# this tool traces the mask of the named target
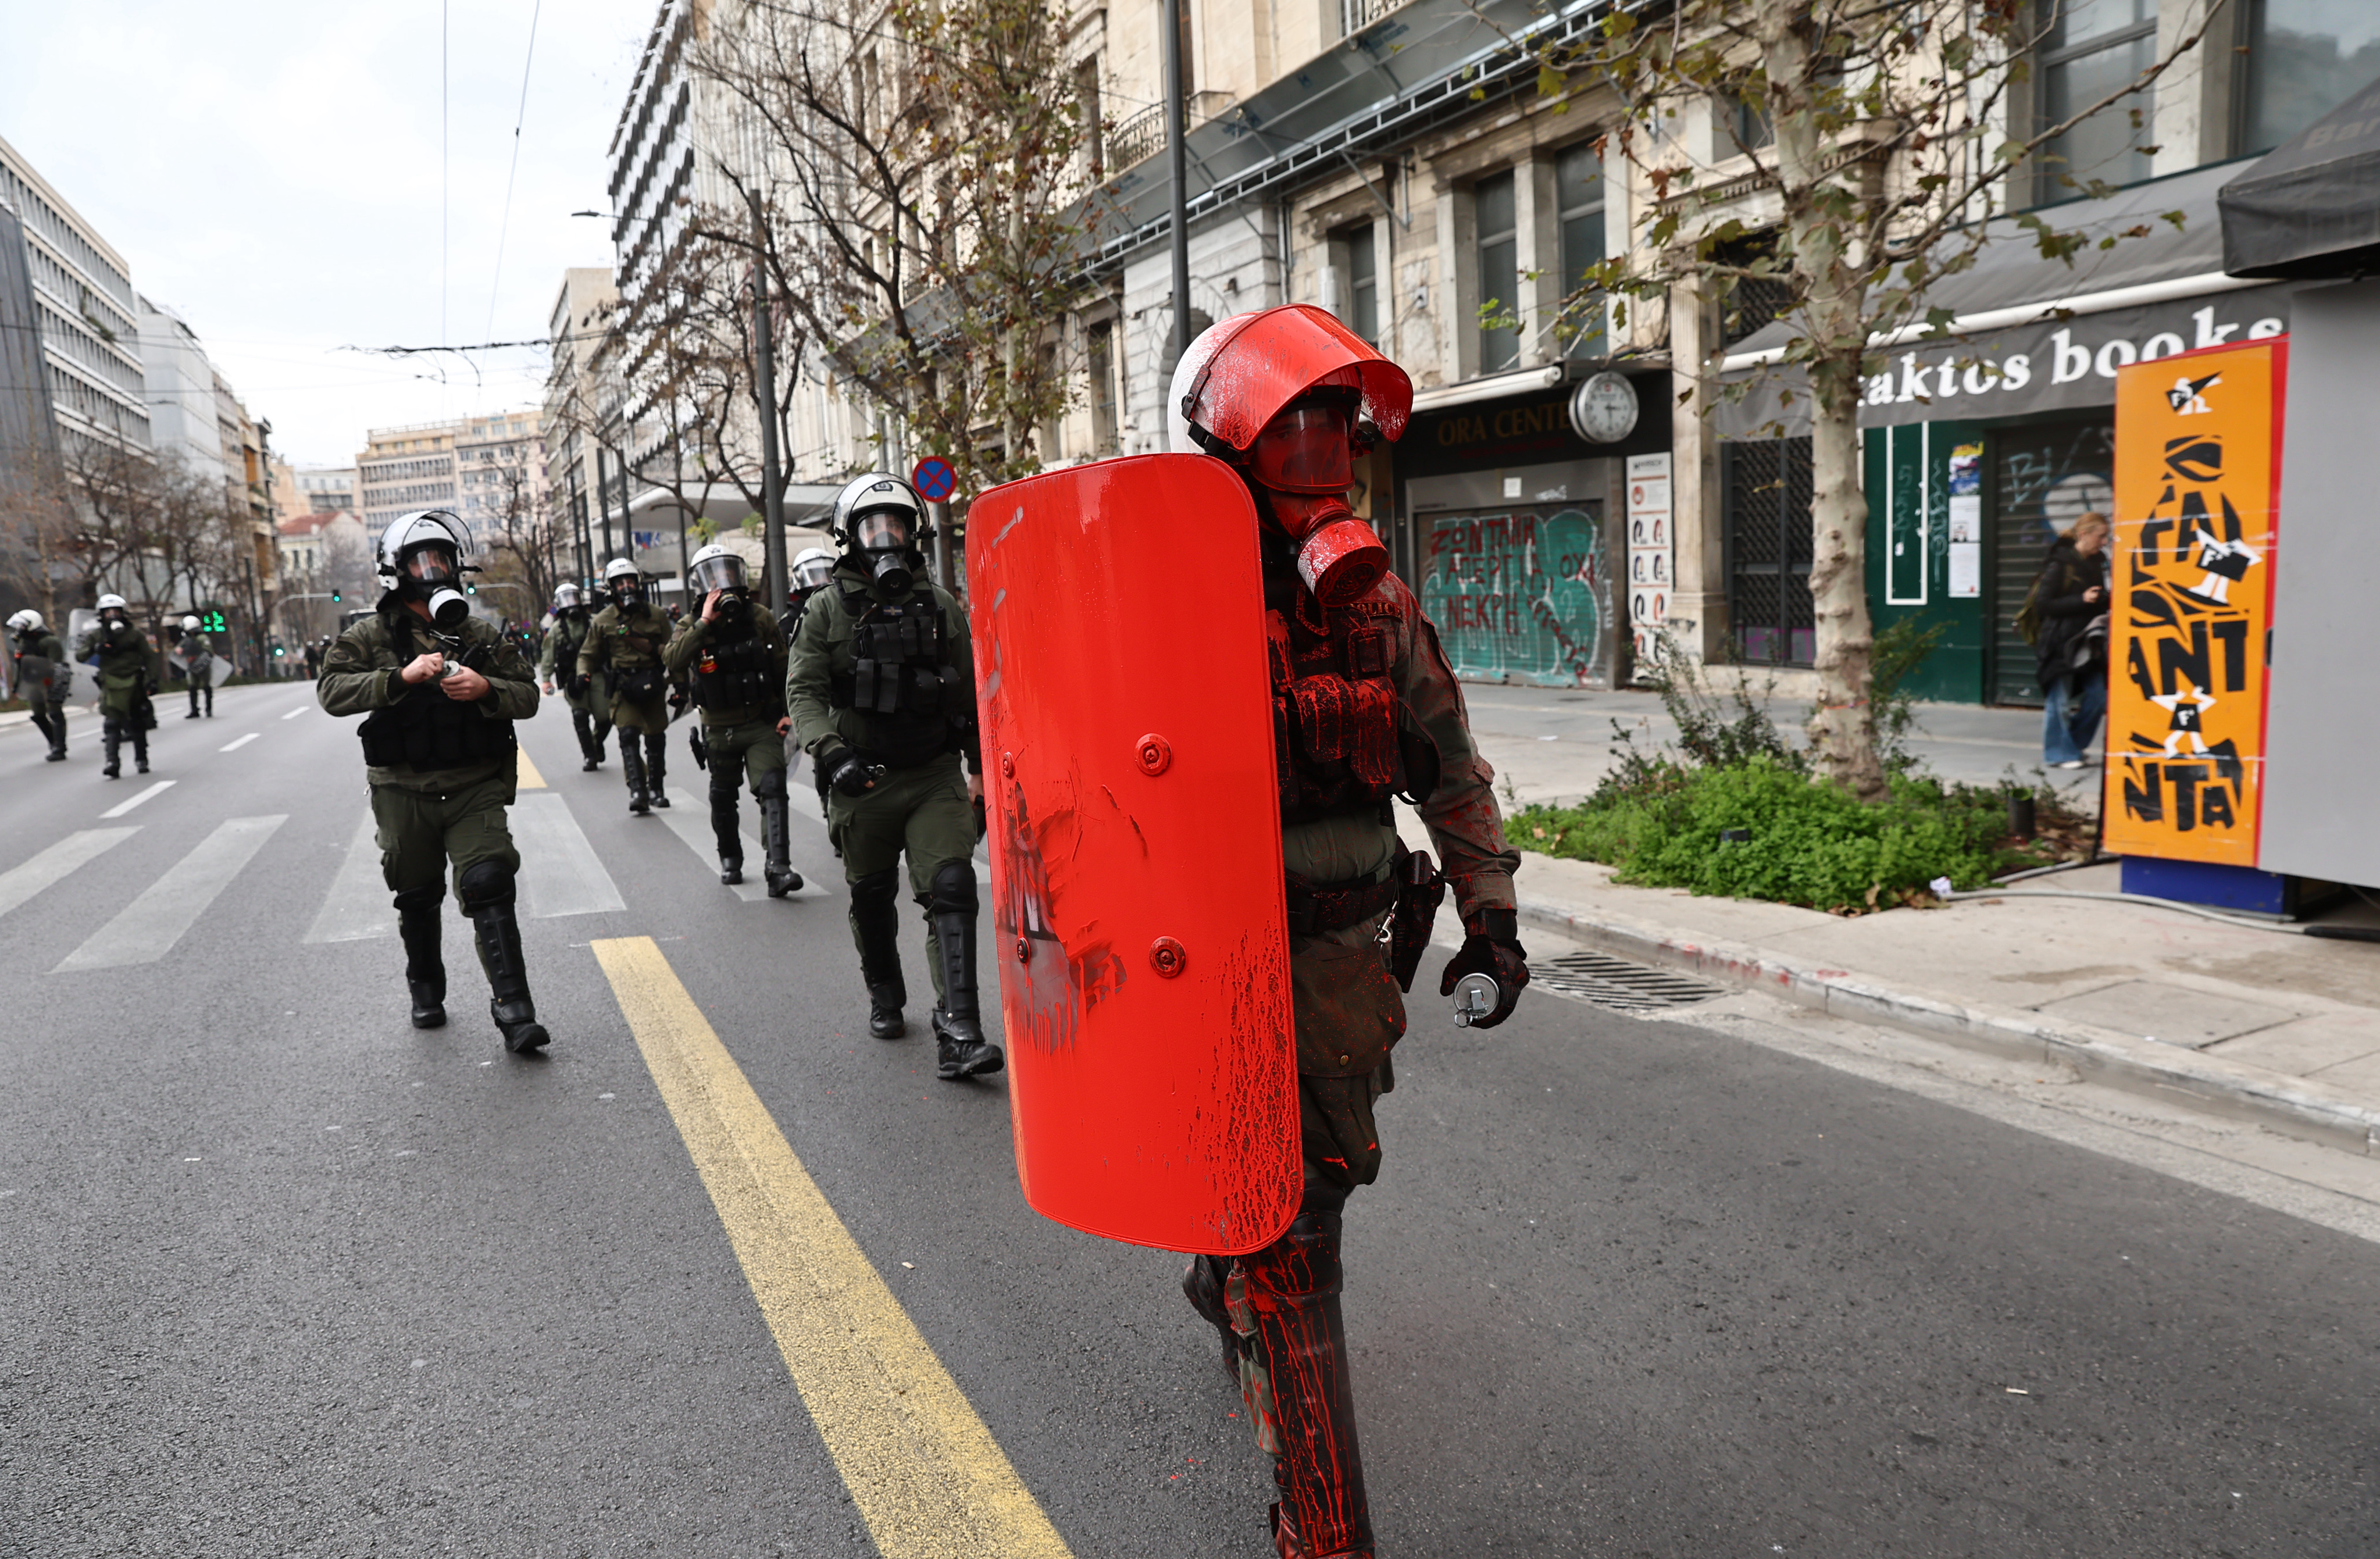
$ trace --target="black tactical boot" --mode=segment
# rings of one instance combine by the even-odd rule
[[[1182,1281],[1184,1293],[1197,1313],[1216,1328],[1221,1339],[1223,1368],[1234,1380],[1238,1379],[1242,1343],[1227,1310],[1227,1287],[1231,1262],[1228,1259],[1204,1254],[1193,1257]]]
[[[647,776],[640,749],[637,744],[633,732],[623,737],[621,753],[623,773],[629,793],[629,810],[633,815],[646,815],[650,810],[650,803]]]
[[[443,1006],[445,978],[441,946],[443,886],[424,890],[410,890],[396,895],[400,937],[407,956],[406,975],[411,1000],[411,1023],[419,1029],[442,1027],[447,1020]]]
[[[647,790],[652,806],[667,810],[672,804],[664,786],[666,769],[666,732],[646,735],[645,768],[647,776]],[[624,740],[624,748],[635,738],[631,737]]]
[[[103,725],[103,775],[110,779],[120,778],[121,735],[119,726],[111,719]]]
[[[1370,1558],[1374,1551],[1350,1385],[1348,1348],[1341,1311],[1340,1216],[1335,1200],[1318,1205],[1310,1189],[1306,1205],[1280,1241],[1240,1261],[1253,1330],[1249,1357],[1263,1379],[1248,1395],[1266,1420],[1257,1430],[1276,1450],[1275,1479],[1282,1498],[1274,1514],[1277,1551],[1294,1559]]]
[[[789,846],[788,803],[783,787],[783,776],[782,769],[764,778],[774,778],[775,786],[762,789],[757,802],[761,817],[765,859],[764,877],[770,897],[780,898],[803,886],[803,878],[790,865]]]
[[[136,773],[144,774],[151,771],[145,731],[136,726],[132,738],[135,753]]]
[[[721,868],[721,882],[731,886],[743,881],[743,840],[740,831],[737,776],[725,759],[713,761],[709,791],[710,816]]]
[[[537,1021],[527,979],[514,904],[508,899],[503,903],[479,907],[472,915],[480,953],[492,987],[491,1015],[503,1036],[506,1051],[518,1054],[540,1050],[549,1042],[549,1033]]]
[[[572,715],[574,728],[582,754],[582,772],[593,772],[599,765],[601,755],[600,746],[593,737],[591,714],[584,710],[573,709]]]
[[[936,871],[927,904],[941,980],[942,1001],[933,1012],[932,1022],[938,1041],[938,1076],[946,1081],[999,1072],[1005,1066],[1002,1049],[983,1038],[979,1022],[976,944],[977,888],[971,860],[944,861]]]
[[[889,870],[852,882],[849,913],[870,1004],[869,1032],[880,1040],[899,1039],[907,1032],[902,1010],[905,1004],[905,988],[898,951],[898,871]]]

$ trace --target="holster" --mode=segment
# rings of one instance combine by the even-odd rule
[[[709,769],[709,749],[699,725],[689,730],[689,747],[694,760],[698,769]]]
[[[1445,895],[1446,883],[1427,851],[1408,851],[1400,842],[1394,863],[1397,897],[1390,923],[1390,968],[1402,992],[1410,992],[1423,952],[1429,944],[1434,921]]]

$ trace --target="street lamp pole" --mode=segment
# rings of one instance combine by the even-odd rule
[[[1191,341],[1188,251],[1185,213],[1186,190],[1186,110],[1182,47],[1182,0],[1163,0],[1161,27],[1162,90],[1168,163],[1173,325],[1173,359],[1177,362],[1186,354]]]
[[[767,282],[767,242],[764,215],[757,190],[749,196],[754,227],[753,285],[756,395],[759,415],[764,505],[764,551],[766,573],[766,599],[772,610],[783,611],[787,593],[787,564],[783,508],[783,490],[778,440],[772,330]]]

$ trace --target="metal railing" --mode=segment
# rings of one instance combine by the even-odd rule
[[[1162,152],[1165,140],[1162,104],[1149,105],[1119,122],[1108,137],[1106,147],[1106,171],[1111,175]],[[1231,92],[1201,91],[1190,94],[1185,105],[1184,132],[1221,114],[1235,100]]]
[[[1342,38],[1351,36],[1382,18],[1405,0],[1340,0],[1339,8]]]

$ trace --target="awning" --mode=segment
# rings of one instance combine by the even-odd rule
[[[2224,186],[2219,192],[2224,270],[2236,277],[2338,278],[2380,272],[2380,81],[2374,81],[2295,139],[2279,146]]]
[[[1995,220],[1973,269],[1944,280],[1925,299],[1956,316],[1948,339],[1915,325],[1873,342],[1876,362],[1860,409],[1862,426],[2006,417],[2112,406],[2116,371],[2131,363],[2287,330],[2289,286],[2224,275],[2215,193],[2236,168],[2216,165],[2138,185],[2104,199],[2069,202],[2034,213],[2055,230],[2091,240],[2068,262],[2042,258],[2033,234],[2012,217]],[[1798,332],[1789,319],[1777,321],[1730,349],[1721,365],[1726,380],[1761,379],[1712,414],[1722,438],[1752,438],[1808,432],[1810,407],[1800,371],[1768,369]],[[2145,226],[2142,237],[2118,236]]]
[[[705,518],[722,527],[738,526],[753,510],[739,488],[733,483],[719,482],[689,487],[686,507],[689,518]],[[823,514],[831,508],[841,487],[829,485],[788,484],[783,496],[787,522],[794,525]],[[665,522],[674,526],[680,501],[669,490],[656,487],[637,493],[628,504],[629,514],[641,524]]]

